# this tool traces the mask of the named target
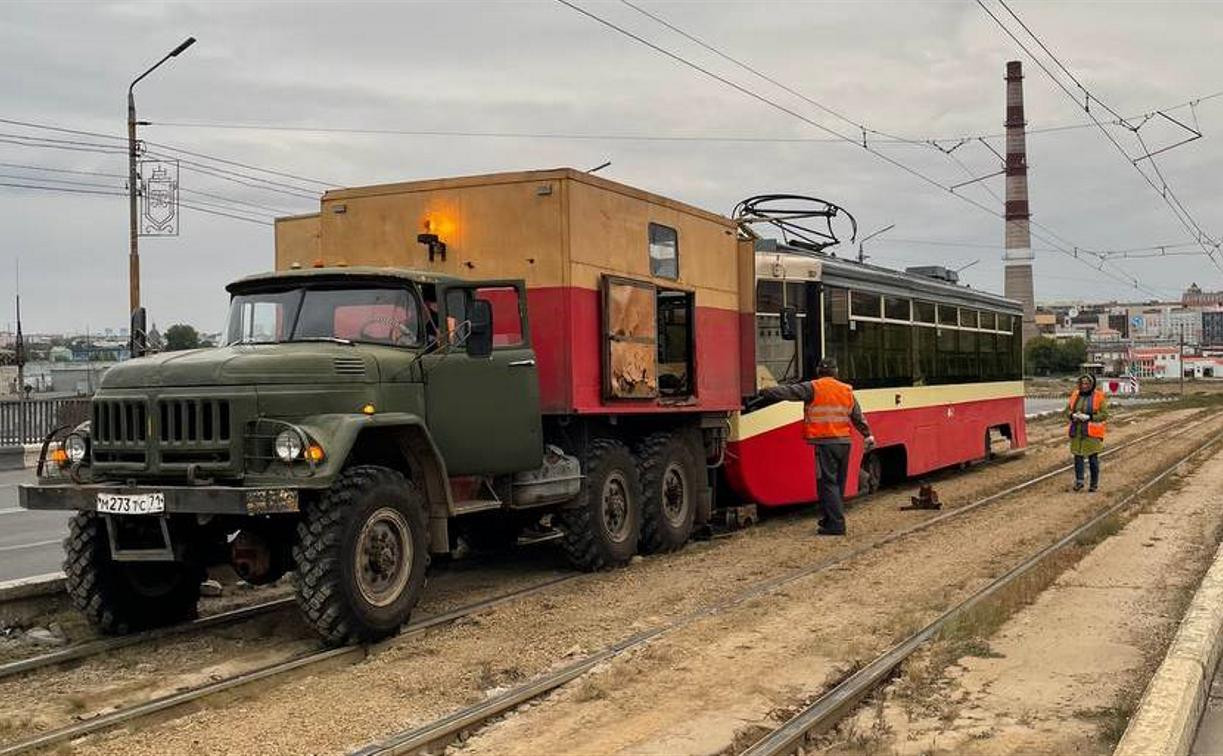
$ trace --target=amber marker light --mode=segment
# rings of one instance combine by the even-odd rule
[[[305,455],[308,461],[316,464],[322,461],[325,456],[324,451],[321,446],[316,443],[311,443],[306,449]]]
[[[371,403],[366,403],[361,409],[362,413],[368,416],[375,414],[376,410],[374,405]]]
[[[69,458],[67,452],[61,448],[53,449],[50,454],[51,461],[62,467],[63,466],[67,466],[69,462]]]

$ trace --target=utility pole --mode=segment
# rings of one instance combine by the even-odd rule
[[[861,265],[868,256],[864,255],[863,244],[864,242],[896,227],[895,224],[891,224],[864,237],[859,240],[857,260]]]
[[[131,324],[129,346],[132,357],[141,356],[145,350],[145,335],[136,330],[137,314],[141,306],[139,252],[138,248],[139,226],[138,196],[139,192],[137,169],[138,147],[135,128],[148,122],[137,122],[134,95],[134,86],[172,57],[176,57],[196,41],[194,37],[189,37],[160,60],[132,81],[127,92],[127,124],[129,167],[129,230],[130,240],[129,263],[129,301]]]
[[[15,278],[16,286],[16,326],[15,349],[15,362],[17,369],[17,383],[15,388],[19,398],[25,395],[24,367],[26,362],[21,317],[20,270],[19,260],[17,261]]]

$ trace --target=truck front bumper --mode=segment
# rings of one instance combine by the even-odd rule
[[[298,512],[300,504],[299,489],[284,487],[169,486],[129,486],[106,484],[45,483],[19,486],[19,506],[31,510],[64,510],[97,511],[98,494],[133,496],[148,494],[162,494],[164,498],[164,513],[259,515]]]

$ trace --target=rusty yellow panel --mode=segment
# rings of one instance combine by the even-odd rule
[[[327,264],[370,265],[414,269],[472,279],[523,278],[531,286],[562,285],[563,275],[561,199],[557,181],[528,180],[519,182],[437,187],[413,191],[410,184],[390,186],[385,194],[365,190],[350,197],[348,192],[329,193],[322,202],[322,256]],[[437,254],[430,260],[428,246],[418,241],[419,234],[435,234],[446,246],[444,254]]]
[[[303,268],[312,266],[320,254],[319,214],[314,214],[277,218],[274,225],[275,245],[275,270],[286,270],[296,265]]]

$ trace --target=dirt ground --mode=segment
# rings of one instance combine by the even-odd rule
[[[729,743],[740,730],[818,689],[827,676],[868,655],[997,571],[1123,488],[1127,477],[1164,466],[1192,441],[1186,437],[1125,450],[1105,466],[1105,490],[1096,498],[1067,496],[1067,481],[1059,479],[855,560],[851,566],[795,583],[777,594],[694,624],[613,663],[473,740],[473,750],[508,752],[520,739],[495,739],[529,717],[539,725],[529,726],[518,750],[590,751],[699,750],[716,742]],[[729,538],[694,544],[678,554],[635,561],[628,569],[589,576],[420,636],[396,640],[360,665],[299,676],[253,695],[211,704],[215,707],[130,732],[116,732],[71,746],[80,753],[167,753],[334,752],[350,749],[381,735],[423,723],[646,628],[658,626],[765,577],[821,561],[930,516],[927,512],[898,512],[913,486],[876,496],[851,510],[849,539],[815,539],[812,520],[791,514]],[[286,625],[261,638],[199,639],[200,647],[172,643],[154,669],[108,679],[116,666],[110,663],[0,684],[0,739],[7,740],[103,709],[130,685],[178,687],[185,675],[198,675],[201,659],[229,659],[240,640],[252,655],[301,637]],[[946,507],[955,507],[1066,462],[1061,422],[1033,424],[1028,455],[936,481]],[[1120,413],[1109,443],[1118,444],[1165,423],[1180,423],[1196,410]],[[144,664],[134,649],[130,665]],[[538,721],[551,709],[561,714]]]
[[[1052,583],[1032,604],[1014,614],[997,632],[966,647],[972,652],[942,667],[949,657],[938,643],[825,745],[833,752],[870,752],[904,754],[1111,753],[1154,668],[1159,664],[1192,592],[1212,560],[1223,525],[1223,511],[1216,505],[1223,494],[1223,454],[1218,454],[1141,512]]]

